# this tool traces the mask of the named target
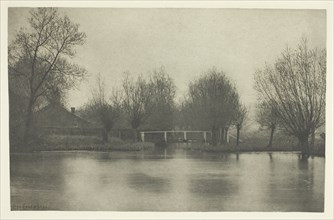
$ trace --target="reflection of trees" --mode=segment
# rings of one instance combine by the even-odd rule
[[[212,177],[208,178],[193,178],[190,180],[190,184],[189,189],[192,193],[205,196],[221,197],[222,196],[226,197],[227,196],[231,196],[235,194],[238,190],[238,185],[233,182],[225,177],[218,177],[220,178],[215,177]]]
[[[275,160],[275,165],[271,168],[272,175],[270,175],[268,180],[269,184],[268,197],[270,201],[273,211],[323,211],[323,194],[315,191],[315,187],[320,187],[315,185],[317,181],[323,181],[320,179],[314,179],[315,172],[312,164],[309,164],[313,161],[298,160],[298,161],[295,167],[290,164],[285,164],[277,162],[280,160]]]
[[[68,158],[55,155],[50,156],[46,155],[41,157],[33,154],[24,154],[12,156],[11,154],[10,175],[11,199],[11,206],[21,206],[25,203],[28,207],[23,209],[35,210],[44,209],[60,210],[66,208],[67,201],[66,194],[62,193],[64,190],[66,170],[62,163]]]
[[[133,173],[135,174],[130,174],[127,178],[127,182],[130,187],[137,190],[142,191],[146,191],[154,193],[166,193],[170,191],[171,190],[171,186],[169,181],[167,178],[150,176],[144,173]]]
[[[198,207],[195,211],[215,211],[240,210],[240,207],[237,205],[238,201],[241,201],[239,197],[239,186],[238,180],[230,177],[219,174],[211,174],[204,176],[192,176],[188,181],[188,189],[190,193],[194,196],[198,198],[196,203],[194,204]]]

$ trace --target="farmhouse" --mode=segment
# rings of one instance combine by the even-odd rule
[[[34,127],[40,131],[45,132],[51,134],[56,134],[85,135],[90,133],[94,133],[98,132],[98,128],[93,124],[82,118],[76,115],[74,106],[70,111],[61,105],[57,103],[51,103],[35,113],[34,116]]]

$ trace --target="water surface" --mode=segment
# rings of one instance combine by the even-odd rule
[[[169,148],[143,152],[44,152],[25,154],[11,154],[11,202],[12,210],[83,210],[90,211],[94,210],[117,211],[295,211],[322,212],[324,205],[324,171],[325,159],[316,157],[305,162],[298,159],[298,155],[293,153],[254,153],[230,154],[197,152],[186,150]]]

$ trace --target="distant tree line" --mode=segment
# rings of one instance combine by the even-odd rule
[[[100,124],[104,128],[105,134],[109,133],[115,124],[115,122],[121,118],[126,119],[127,123],[133,130],[134,140],[138,141],[137,132],[138,128],[149,130],[172,130],[177,126],[192,130],[199,130],[197,129],[209,130],[213,132],[213,145],[226,142],[227,131],[232,125],[237,127],[238,135],[244,121],[246,114],[246,108],[240,104],[238,93],[235,88],[225,74],[214,69],[210,70],[200,78],[189,84],[189,94],[184,102],[181,106],[176,106],[175,99],[176,87],[173,80],[166,72],[162,66],[161,68],[153,71],[146,81],[141,75],[136,78],[131,78],[130,73],[126,73],[123,79],[122,88],[113,91],[110,97],[105,97],[105,85],[99,76],[97,80],[97,87],[92,92],[92,98],[80,112],[83,116]],[[108,141],[107,137],[104,134],[104,141]],[[177,123],[175,118],[181,119]],[[239,134],[237,138],[239,141]]]
[[[175,97],[175,84],[165,71],[163,67],[153,71],[148,80],[145,80],[141,75],[134,79],[129,72],[125,73],[122,83],[122,87],[118,89],[114,89],[110,97],[106,97],[105,86],[99,75],[97,79],[97,86],[92,92],[92,98],[81,110],[81,114],[86,118],[99,124],[104,128],[103,141],[108,142],[108,134],[115,124],[122,119],[125,119],[128,125],[133,129],[134,141],[138,141],[137,132],[138,128],[142,127],[148,130],[169,130],[174,128],[173,120],[175,109],[175,105],[174,101]]]
[[[104,129],[104,141],[108,141],[107,135],[114,126],[116,121],[121,119],[125,119],[128,125],[133,129],[134,141],[138,141],[137,132],[138,129],[151,130],[171,130],[178,126],[184,129],[195,130],[208,130],[212,131],[213,137],[212,141],[213,145],[225,143],[228,129],[232,126],[236,126],[237,130],[237,144],[239,144],[239,134],[246,116],[247,111],[245,107],[240,103],[239,96],[235,88],[225,74],[214,69],[210,70],[200,78],[194,81],[189,84],[189,94],[185,97],[185,101],[181,105],[177,106],[175,102],[176,86],[170,76],[166,73],[165,69],[162,67],[153,71],[146,81],[141,75],[136,78],[131,77],[130,73],[126,73],[123,79],[121,88],[112,91],[111,97],[105,98],[105,87],[100,77],[97,80],[97,87],[92,92],[92,98],[84,107],[81,111],[83,116],[100,124]]]

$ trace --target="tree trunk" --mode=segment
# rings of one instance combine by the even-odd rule
[[[237,146],[239,146],[239,143],[240,139],[239,141],[240,133],[240,125],[237,125]]]
[[[109,135],[108,136],[108,131],[105,127],[102,131],[103,144],[104,143],[108,143],[109,139],[108,137]]]
[[[267,147],[270,148],[272,147],[273,137],[275,130],[275,125],[272,125],[271,127],[271,131],[269,143]]]
[[[24,132],[23,141],[24,144],[28,144],[28,143],[31,133],[30,134],[32,124],[33,116],[33,98],[30,98],[27,110],[27,112],[25,124],[25,128]]]
[[[315,150],[315,129],[313,128],[312,127],[311,132],[310,147],[311,150]]]
[[[307,159],[309,156],[309,150],[308,135],[304,135],[304,136],[298,138],[299,140],[300,148],[301,146],[302,159]]]
[[[137,142],[138,137],[137,136],[137,130],[135,127],[133,130],[134,138],[134,142]]]

